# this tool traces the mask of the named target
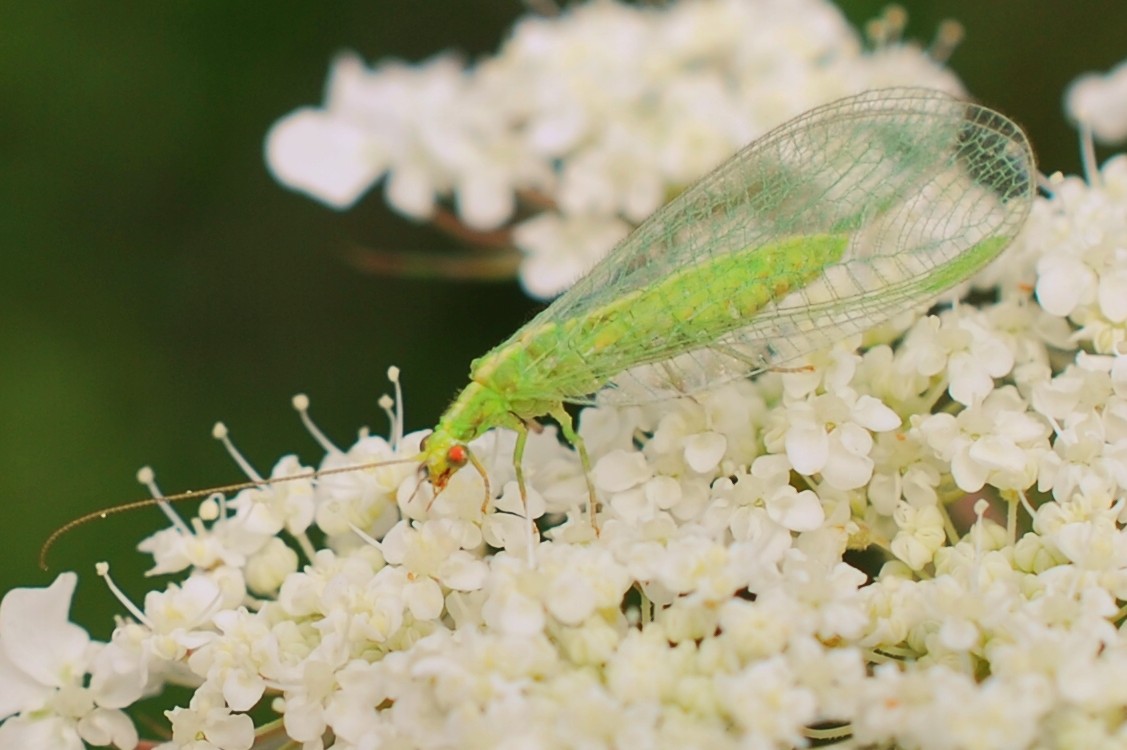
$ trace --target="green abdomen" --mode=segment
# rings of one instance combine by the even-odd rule
[[[603,387],[615,374],[642,364],[663,360],[708,345],[745,326],[766,305],[807,284],[842,257],[849,238],[845,234],[801,236],[700,261],[675,272],[647,288],[636,289],[582,315],[557,321],[536,319],[503,344],[473,363],[470,373],[474,380],[515,399],[558,399],[582,397]]]

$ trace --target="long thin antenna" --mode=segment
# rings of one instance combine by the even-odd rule
[[[210,496],[217,493],[226,494],[293,481],[313,479],[333,475],[403,463],[419,463],[420,455],[406,458],[386,460],[329,469],[306,472],[290,476],[247,481],[197,490],[187,491],[161,497],[152,497],[108,507],[87,513],[64,524],[51,533],[42,545],[39,556],[39,565],[43,571],[48,571],[47,556],[58,539],[70,531],[89,522],[126,512],[167,503],[172,503]]]

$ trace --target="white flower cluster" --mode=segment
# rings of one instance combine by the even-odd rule
[[[899,43],[896,13],[880,25],[876,48],[869,51],[835,6],[823,0],[687,0],[653,7],[604,1],[567,7],[558,17],[529,17],[519,22],[497,54],[469,66],[448,53],[415,66],[389,60],[369,69],[355,54],[342,54],[332,66],[323,107],[301,107],[275,124],[267,139],[267,163],[278,181],[338,209],[347,208],[382,178],[388,204],[409,217],[430,220],[451,203],[464,234],[507,227],[506,242],[524,254],[519,277],[529,294],[546,299],[564,290],[630,230],[675,194],[767,129],[815,106],[869,89],[911,84],[960,93],[958,79],[917,47]]]
[[[185,520],[166,507],[171,526],[140,543],[158,573],[184,576],[135,605],[100,571],[129,612],[104,645],[67,620],[76,576],[64,573],[48,589],[14,589],[0,605],[0,749],[139,743],[124,709],[172,684],[195,689],[189,704],[169,711],[169,740],[146,747],[236,750],[287,744],[304,749],[693,747],[774,749],[823,744],[930,749],[1124,747],[1127,743],[1127,638],[1122,631],[1127,589],[1127,360],[1120,353],[1127,329],[1127,159],[1116,157],[1090,182],[1057,178],[1004,258],[976,280],[979,296],[880,337],[846,342],[800,365],[684,399],[643,406],[587,408],[579,417],[600,504],[597,534],[583,512],[588,484],[578,460],[550,428],[531,436],[522,462],[531,490],[523,503],[515,482],[513,433],[495,429],[472,444],[496,494],[483,506],[484,482],[473,469],[456,473],[440,495],[419,480],[414,462],[423,433],[404,434],[398,399],[384,402],[393,424],[389,441],[364,434],[347,452],[332,445],[309,420],[304,396],[294,404],[326,452],[321,471],[376,462],[377,467],[309,479],[297,458],[285,457],[272,470],[278,483],[204,501],[197,517]],[[559,35],[582,18],[659,26],[671,50],[696,49],[707,77],[709,46],[692,40],[745,32],[734,20],[688,23],[706,10],[731,14],[743,4],[699,2],[668,6],[664,13],[685,13],[678,26],[660,27],[658,11],[587,5],[560,20],[523,23],[510,44],[540,50],[539,76],[552,56],[572,53],[551,72],[560,119],[571,113],[566,82],[587,66],[608,100],[622,95],[622,65],[646,80],[649,64],[682,65],[685,54],[655,57],[623,35],[618,46]],[[397,154],[388,188],[430,197],[456,186],[455,172],[410,173],[427,160],[424,124],[450,128],[446,96],[488,132],[489,117],[455,92],[489,79],[484,63],[470,75],[457,66],[455,91],[430,80],[419,122],[371,119],[420,142]],[[836,58],[826,40],[840,19],[824,12],[801,19],[806,33],[786,42]],[[774,98],[802,97],[789,86],[849,79],[849,74],[813,73],[802,55],[788,86],[768,90]],[[525,158],[471,151],[496,176]],[[405,66],[395,81],[403,98],[420,96]],[[344,129],[340,141],[367,152],[366,131]],[[217,427],[216,432],[251,480],[261,479]],[[594,123],[571,124],[587,146],[598,140]],[[256,727],[248,711],[273,710],[280,719]],[[761,45],[778,44],[776,25],[758,29]],[[465,139],[444,145],[465,155]],[[740,53],[758,60],[754,43]]]
[[[0,747],[80,747],[79,738],[129,748],[137,740],[120,709],[170,683],[195,686],[190,705],[168,712],[173,738],[161,748],[244,750],[282,734],[306,750],[370,748],[625,747],[793,748],[816,741],[926,749],[1119,747],[1127,742],[1127,639],[1121,629],[1127,580],[1127,358],[1078,350],[1079,343],[1118,342],[1127,323],[1102,313],[1098,288],[1127,272],[1127,253],[1110,251],[1122,232],[1127,174],[1119,157],[1106,164],[1096,185],[1057,179],[1055,196],[1039,200],[1018,245],[990,272],[996,300],[980,305],[965,303],[918,320],[891,344],[846,342],[798,367],[673,402],[633,407],[591,407],[580,415],[601,506],[597,536],[581,510],[587,494],[580,464],[550,429],[531,437],[524,462],[531,489],[527,510],[516,491],[512,432],[492,431],[473,444],[499,494],[483,512],[481,476],[464,470],[436,497],[409,462],[243,491],[144,541],[159,573],[188,572],[185,581],[148,594],[104,646],[65,620],[74,577],[65,573],[50,590],[13,590],[0,606],[0,681],[5,685]],[[303,398],[294,402],[328,451],[322,469],[416,453],[421,432],[402,437],[397,413],[390,442],[366,435],[347,453],[330,446],[309,421]],[[1054,298],[1061,256],[1088,269],[1092,289],[1066,310]],[[268,699],[282,720],[255,730],[247,711]],[[273,476],[292,476],[303,468],[286,457]]]

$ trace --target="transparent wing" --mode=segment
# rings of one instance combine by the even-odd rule
[[[521,396],[582,401],[601,386],[600,400],[640,401],[687,393],[760,371],[874,325],[906,309],[928,302],[990,261],[1014,237],[1027,216],[1035,191],[1035,167],[1029,144],[1018,126],[994,111],[928,89],[887,89],[867,92],[810,111],[759,138],[650,217],[569,290],[495,352],[543,337],[527,364]],[[818,235],[845,236],[844,256],[800,288],[741,316],[735,326],[716,327],[711,308],[747,296],[719,260],[736,252],[753,264],[759,250],[787,239]],[[591,337],[568,336],[582,320],[610,319],[644,334],[623,336],[607,348],[591,346]],[[661,332],[653,330],[654,309],[678,310]],[[773,284],[760,274],[745,284]]]

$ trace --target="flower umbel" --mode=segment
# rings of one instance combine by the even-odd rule
[[[581,463],[552,427],[529,433],[521,466],[530,491],[521,499],[513,459],[517,433],[492,429],[469,444],[489,482],[473,470],[457,472],[437,496],[406,460],[418,455],[422,433],[404,434],[398,398],[384,402],[393,424],[388,440],[362,432],[353,446],[339,449],[313,425],[304,396],[294,402],[325,454],[322,469],[377,462],[353,473],[303,478],[206,501],[196,519],[169,513],[169,528],[140,543],[157,572],[181,577],[128,609],[108,644],[95,643],[66,617],[76,577],[64,573],[48,589],[10,591],[0,605],[0,746],[80,748],[83,742],[132,748],[138,740],[122,709],[170,683],[193,688],[190,704],[169,711],[166,748],[246,748],[286,740],[307,750],[368,748],[629,747],[794,748],[811,745],[954,749],[1116,747],[1126,743],[1127,500],[1127,293],[1127,157],[1114,157],[1088,179],[1054,177],[1010,252],[971,282],[977,293],[758,376],[679,399],[631,406],[596,400],[577,419],[599,504],[598,534],[582,512],[589,492]],[[641,9],[600,2],[520,24],[500,54],[469,69],[443,56],[418,67],[337,62],[325,110],[296,113],[272,137],[280,177],[334,204],[346,205],[379,178],[401,211],[428,217],[451,201],[464,225],[483,229],[508,222],[532,190],[551,196],[551,206],[517,226],[514,235],[544,242],[544,278],[529,270],[526,285],[550,292],[582,263],[558,257],[563,231],[585,256],[642,217],[738,141],[818,98],[901,79],[955,85],[947,72],[905,45],[889,43],[863,55],[836,13],[810,0],[804,17],[790,3],[704,0]],[[325,151],[322,172],[294,158],[300,145]],[[516,76],[529,94],[492,107]],[[273,470],[280,479],[301,473],[298,460],[287,456]],[[217,429],[248,478],[258,473]],[[255,730],[251,709],[278,716]]]

